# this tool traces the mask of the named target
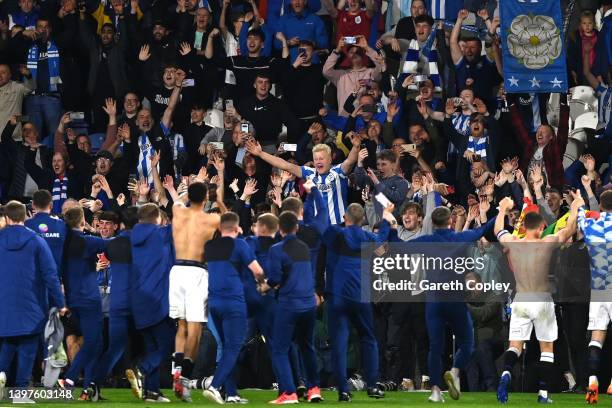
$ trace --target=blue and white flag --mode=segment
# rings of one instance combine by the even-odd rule
[[[562,15],[559,1],[547,0],[505,0],[500,3],[500,10],[505,88],[508,93],[523,93],[566,92],[568,87]]]

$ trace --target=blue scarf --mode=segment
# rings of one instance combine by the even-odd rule
[[[429,79],[431,79],[434,85],[434,92],[441,92],[441,82],[437,64],[438,60],[438,54],[436,48],[435,40],[437,29],[433,29],[422,49],[420,49],[419,44],[417,40],[411,40],[402,69],[402,74],[416,74],[421,54],[427,58],[429,71]],[[417,90],[417,84],[409,86],[409,89]]]
[[[49,90],[52,92],[58,92],[57,84],[61,83],[60,76],[60,61],[59,52],[54,41],[49,41],[47,48],[47,59],[49,75]],[[39,49],[38,44],[34,43],[29,49],[27,59],[27,67],[30,71],[34,79],[36,81],[39,56]]]
[[[64,176],[61,180],[57,177],[54,179],[52,191],[53,209],[53,214],[61,214],[61,209],[64,202],[68,197],[67,195],[68,187],[68,177]]]
[[[488,136],[484,135],[486,136],[476,138],[470,135],[468,139],[467,149],[479,155],[483,158],[487,157],[488,140]]]

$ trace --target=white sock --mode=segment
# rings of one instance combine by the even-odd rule
[[[74,382],[70,379],[65,379],[65,382],[69,384],[70,386],[74,386]]]
[[[543,397],[544,398],[548,398],[548,392],[545,390],[539,390],[539,395]]]
[[[430,377],[426,375],[422,375],[422,381],[429,381],[430,379]]]
[[[503,377],[503,376],[507,374],[511,377],[511,373],[510,372],[506,370],[507,371],[503,371],[501,376]]]
[[[451,371],[450,369],[452,375],[456,377],[459,377],[460,373],[460,370],[458,368],[454,367],[452,369],[451,367]]]
[[[598,385],[598,380],[597,376],[592,375],[592,376],[589,377],[589,385],[593,384]]]
[[[576,384],[575,378],[571,372],[567,372],[563,374],[568,383],[568,385],[570,389],[574,387]]]

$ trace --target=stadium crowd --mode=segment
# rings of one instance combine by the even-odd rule
[[[609,302],[594,324],[588,301],[564,302],[569,294],[554,292],[555,327],[534,326],[541,350],[530,332],[513,338],[510,294],[468,292],[463,302],[436,302],[423,293],[411,293],[407,302],[362,301],[359,251],[363,243],[472,242],[487,256],[486,277],[472,271],[465,277],[479,282],[500,274],[507,251],[497,244],[520,238],[538,240],[546,227],[553,242],[575,242],[556,253],[543,273],[552,280],[559,270],[579,271],[563,288],[612,289],[610,270],[612,230],[612,120],[612,1],[560,1],[568,16],[564,36],[570,94],[505,93],[498,1],[260,0],[5,0],[0,3],[0,193],[0,343],[0,387],[39,384],[45,362],[43,384],[65,388],[82,387],[81,399],[99,401],[102,387],[131,386],[137,396],[151,402],[168,402],[159,389],[172,385],[178,399],[191,400],[190,390],[202,389],[213,402],[243,403],[238,387],[279,388],[278,404],[321,400],[320,387],[335,387],[340,401],[351,401],[351,391],[364,390],[376,400],[393,391],[432,390],[430,401],[443,402],[441,388],[456,400],[461,391],[498,391],[498,400],[505,402],[510,381],[515,389],[538,390],[539,402],[550,402],[548,390],[587,393],[587,402],[595,402],[609,355],[605,334],[612,312]],[[593,108],[598,120],[590,129],[577,127],[570,108],[575,99]],[[40,346],[50,307],[62,316],[63,333],[43,336],[53,348]],[[588,262],[595,243],[607,243],[602,263]],[[530,367],[543,367],[535,377]]]

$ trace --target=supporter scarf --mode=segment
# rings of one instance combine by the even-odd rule
[[[487,157],[488,140],[488,136],[484,135],[486,136],[476,138],[470,135],[468,139],[467,150],[471,151],[477,154],[483,158]]]
[[[597,35],[594,34],[590,37],[585,35],[583,31],[580,28],[579,33],[581,39],[582,47],[583,51],[584,49],[586,44],[591,44],[592,46],[592,50],[590,51],[589,56],[590,66],[592,66],[595,62],[596,54],[595,50],[597,41],[598,40]]]
[[[417,40],[411,40],[406,56],[402,71],[405,74],[416,74],[421,54],[422,55],[426,56],[429,64],[429,79],[431,79],[434,85],[434,92],[442,92],[440,77],[437,64],[438,60],[438,55],[435,42],[435,38],[437,29],[434,29],[430,35],[422,49],[420,49],[419,44]],[[410,89],[417,90],[417,85],[411,85]]]
[[[49,75],[49,90],[52,92],[58,92],[57,84],[61,83],[60,76],[60,58],[58,49],[54,41],[49,41],[47,47],[47,59]],[[39,49],[38,44],[34,43],[29,49],[27,57],[27,67],[30,71],[34,79],[36,81],[39,56]]]
[[[53,213],[56,214],[61,214],[61,208],[64,202],[68,198],[67,194],[68,186],[68,177],[65,176],[60,178],[58,176],[54,179],[52,191]]]

